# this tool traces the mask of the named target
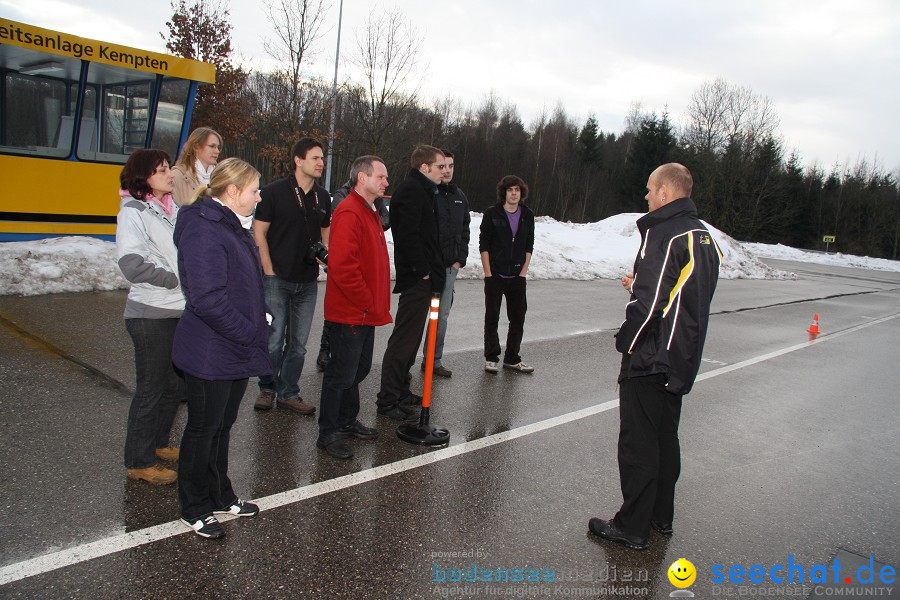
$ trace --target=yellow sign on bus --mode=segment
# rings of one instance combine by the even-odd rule
[[[94,40],[7,20],[0,22],[0,44],[8,44],[28,49],[118,66],[209,83],[215,83],[215,66],[207,63]]]

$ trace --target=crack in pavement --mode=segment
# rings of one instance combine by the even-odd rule
[[[135,392],[123,383],[99,369],[73,356],[61,348],[28,331],[12,321],[0,315],[0,323],[18,336],[36,345],[43,350],[59,357],[76,365],[86,371],[88,376],[98,381],[101,386],[116,390],[129,397]]]

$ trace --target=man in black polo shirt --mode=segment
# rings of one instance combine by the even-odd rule
[[[264,277],[265,301],[273,314],[269,335],[269,351],[275,375],[260,377],[260,393],[253,407],[258,410],[270,410],[277,398],[279,407],[307,415],[315,413],[315,407],[302,399],[299,394],[299,379],[303,369],[307,342],[316,305],[320,260],[310,257],[310,247],[319,241],[327,246],[331,214],[330,196],[326,190],[314,182],[321,175],[324,164],[323,144],[311,138],[301,138],[292,149],[293,173],[286,178],[273,182],[261,190],[262,201],[257,205],[254,226],[254,237],[259,248]]]

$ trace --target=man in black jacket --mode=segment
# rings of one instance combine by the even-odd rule
[[[394,326],[382,362],[381,385],[377,400],[378,414],[397,420],[405,420],[413,416],[417,406],[421,404],[421,397],[410,393],[407,375],[414,362],[423,333],[432,294],[444,290],[445,272],[442,262],[437,222],[435,214],[435,197],[446,166],[443,152],[431,146],[423,145],[415,148],[411,157],[411,168],[407,178],[395,190],[390,203],[390,218],[394,248],[395,280],[394,292],[400,295]]]
[[[535,229],[534,214],[523,202],[528,196],[528,187],[522,179],[513,175],[506,175],[497,185],[498,203],[485,211],[480,229],[479,249],[484,270],[485,312],[484,341],[485,371],[496,374],[499,370],[500,346],[498,334],[499,315],[503,297],[507,302],[507,314],[510,320],[502,367],[522,373],[532,373],[534,368],[522,362],[519,352],[523,336],[525,315],[527,310],[526,278],[533,251]]]
[[[436,213],[440,238],[441,253],[446,275],[445,285],[441,295],[434,355],[434,375],[448,378],[452,376],[452,371],[442,365],[442,355],[449,315],[453,300],[455,280],[460,269],[465,266],[468,255],[468,245],[470,237],[470,216],[467,198],[460,188],[452,182],[455,167],[454,154],[444,150],[446,168],[443,172],[442,181],[438,186],[438,193],[436,199]],[[428,339],[427,333],[422,353],[422,370],[425,371]]]
[[[707,329],[710,306],[717,283],[721,252],[707,229],[699,219],[691,197],[692,179],[689,170],[680,164],[670,163],[657,167],[647,182],[649,212],[637,221],[642,240],[633,273],[624,277],[621,283],[632,296],[626,308],[626,318],[616,336],[616,349],[623,354],[620,375],[620,427],[618,457],[623,504],[612,520],[590,519],[589,529],[592,533],[635,549],[646,549],[651,527],[664,535],[672,534],[675,485],[680,472],[680,449],[677,432],[683,396],[689,392],[698,372]]]

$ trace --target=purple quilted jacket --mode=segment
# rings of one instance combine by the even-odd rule
[[[268,329],[258,249],[251,235],[243,229],[234,213],[211,198],[205,196],[194,204],[181,207],[173,238],[178,251],[179,277],[186,300],[185,310],[176,330],[173,351],[173,363],[185,372],[205,380],[232,380],[273,373],[267,347]]]

